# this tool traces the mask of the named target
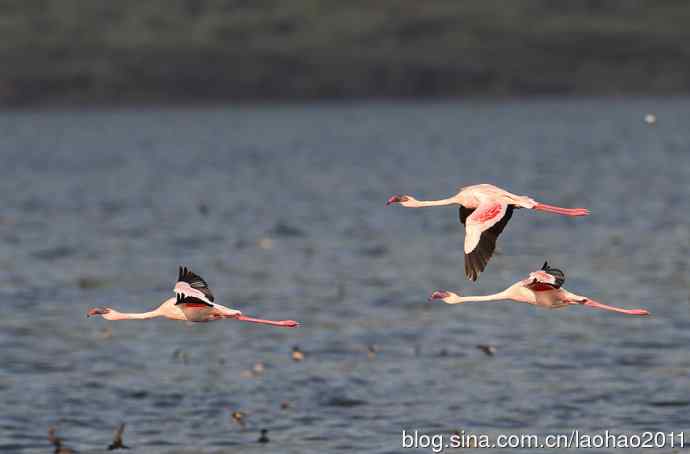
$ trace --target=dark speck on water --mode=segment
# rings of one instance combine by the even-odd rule
[[[482,344],[480,344],[475,347],[478,349],[488,356],[494,356],[496,352],[496,347],[492,345]]]
[[[33,256],[38,259],[43,260],[50,261],[67,258],[75,254],[77,250],[68,246],[57,246],[52,248],[44,249],[40,250],[33,253]]]
[[[335,396],[325,400],[323,403],[324,406],[345,407],[354,407],[366,404],[366,401],[339,396]]]
[[[279,237],[304,237],[305,233],[302,229],[298,228],[280,220],[270,231],[269,233]]]
[[[397,454],[402,430],[458,430],[494,434],[507,429],[533,433],[554,433],[573,428],[592,433],[608,429],[635,433],[654,427],[667,432],[690,428],[690,314],[688,310],[690,213],[690,99],[611,99],[425,103],[387,103],[236,106],[212,109],[19,112],[1,112],[3,165],[0,169],[1,217],[15,220],[0,226],[0,291],[5,309],[0,318],[0,453],[50,453],[44,429],[57,424],[69,447],[81,453],[104,452],[116,425],[126,420],[129,452],[160,454],[272,451],[311,454],[337,451]],[[551,204],[588,207],[594,214],[578,220],[520,209],[499,241],[502,255],[494,257],[476,284],[463,279],[463,235],[455,209],[384,207],[393,193],[407,193],[423,199],[446,197],[462,185],[488,182]],[[84,315],[89,307],[111,307],[127,311],[148,311],[170,296],[180,264],[190,266],[208,281],[219,302],[257,317],[300,320],[300,329],[286,330],[233,321],[191,324],[162,320],[112,322]],[[546,258],[567,272],[567,288],[607,304],[649,308],[653,317],[633,318],[580,307],[549,311],[514,303],[448,305],[425,302],[430,289],[448,289],[464,294],[495,293],[540,267]],[[229,408],[246,410],[249,430],[232,430],[227,417]],[[490,341],[501,347],[494,359],[485,358],[474,346]],[[271,443],[260,449],[256,444],[261,426],[270,428]],[[664,119],[651,128],[640,119],[649,111]],[[296,364],[289,355],[294,344],[308,356]],[[377,345],[375,361],[363,349]]]
[[[82,289],[94,289],[106,287],[109,284],[108,281],[95,277],[83,276],[78,279],[78,286]]]

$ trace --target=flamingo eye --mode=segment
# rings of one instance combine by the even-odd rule
[[[400,195],[399,201],[401,202],[405,202],[409,201],[409,196],[405,195],[401,196]]]

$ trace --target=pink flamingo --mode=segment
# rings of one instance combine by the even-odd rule
[[[214,298],[205,280],[185,267],[179,267],[178,281],[174,287],[175,296],[166,300],[156,309],[148,312],[140,313],[123,313],[110,308],[93,308],[88,310],[87,317],[96,315],[100,315],[107,320],[120,320],[149,319],[157,317],[194,322],[205,322],[223,319],[232,319],[281,327],[293,328],[299,326],[298,322],[291,320],[276,321],[260,319],[244,316],[240,311],[229,308],[213,302]]]
[[[397,204],[411,208],[436,206],[459,205],[459,214],[460,222],[465,225],[466,234],[464,243],[465,263],[465,273],[467,278],[472,281],[476,281],[479,275],[483,271],[494,252],[497,238],[501,234],[512,215],[514,209],[526,208],[569,216],[584,216],[589,214],[589,210],[582,208],[569,209],[540,203],[529,197],[516,195],[490,184],[480,184],[461,188],[457,194],[446,199],[427,201],[420,201],[409,195],[396,195],[389,198],[386,205]]]
[[[642,309],[624,309],[603,304],[588,298],[572,293],[561,287],[565,280],[565,275],[561,270],[549,267],[546,261],[540,271],[531,272],[527,279],[519,281],[503,291],[492,295],[463,297],[449,291],[439,291],[433,292],[429,299],[430,301],[438,299],[448,304],[461,304],[466,302],[485,301],[511,300],[550,309],[556,309],[576,305],[581,305],[630,315],[645,316],[649,315],[649,311]]]

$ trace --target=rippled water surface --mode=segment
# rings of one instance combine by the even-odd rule
[[[402,429],[445,434],[461,429],[478,433],[559,433],[571,430],[628,432],[690,430],[690,266],[690,101],[686,99],[577,100],[232,107],[221,109],[0,113],[0,190],[0,293],[3,301],[0,322],[0,453],[48,453],[47,428],[55,424],[66,445],[84,452],[103,452],[118,422],[128,423],[125,442],[141,453],[250,453],[399,452]],[[414,210],[383,206],[389,195],[406,192],[421,198],[446,198],[460,185],[490,182],[548,203],[591,208],[591,217],[574,219],[523,210],[516,212],[499,242],[499,251],[475,285],[463,279],[462,234],[455,208]],[[302,328],[286,330],[229,321],[190,325],[166,320],[112,322],[83,316],[90,306],[111,306],[127,311],[147,311],[169,296],[180,264],[186,264],[208,280],[219,302],[257,316],[300,319]],[[650,309],[653,317],[637,318],[583,308],[550,311],[508,302],[453,306],[425,302],[430,291],[442,288],[469,294],[495,293],[539,267],[546,258],[567,272],[566,288],[610,304]],[[234,409],[247,413],[244,430],[229,419]],[[475,344],[496,344],[496,356],[486,357]],[[307,357],[297,364],[289,357],[295,344]],[[269,429],[270,444],[255,443],[261,428]],[[642,121],[648,111],[658,115],[655,126]],[[264,372],[251,371],[261,361]]]

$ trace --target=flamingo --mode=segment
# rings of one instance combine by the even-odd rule
[[[465,276],[472,281],[476,281],[479,275],[483,271],[494,252],[497,238],[501,234],[512,215],[514,209],[524,208],[570,216],[584,216],[590,214],[589,210],[582,208],[564,208],[540,203],[529,197],[516,195],[490,184],[480,184],[460,188],[457,194],[446,199],[426,201],[420,201],[409,195],[395,195],[389,198],[386,205],[397,204],[411,208],[454,205],[459,205],[459,218],[461,223],[465,225],[466,234],[464,243],[465,265]]]
[[[577,305],[581,305],[630,315],[643,316],[649,315],[649,311],[642,309],[624,309],[603,304],[586,297],[572,293],[561,287],[565,281],[565,274],[561,270],[550,267],[546,261],[540,270],[530,273],[526,279],[519,281],[501,292],[495,294],[483,296],[469,296],[463,297],[448,291],[434,291],[428,300],[441,300],[448,304],[460,304],[468,302],[511,300],[549,309],[557,309]]]
[[[230,319],[282,327],[294,328],[300,325],[296,321],[290,320],[277,321],[260,319],[245,316],[239,311],[214,303],[214,297],[205,280],[185,267],[180,267],[177,281],[173,290],[176,296],[166,300],[156,309],[148,312],[140,313],[123,313],[110,308],[92,308],[88,310],[87,317],[99,315],[108,320],[132,320],[149,319],[157,317],[162,317],[170,319],[194,322],[205,322],[223,319]]]

